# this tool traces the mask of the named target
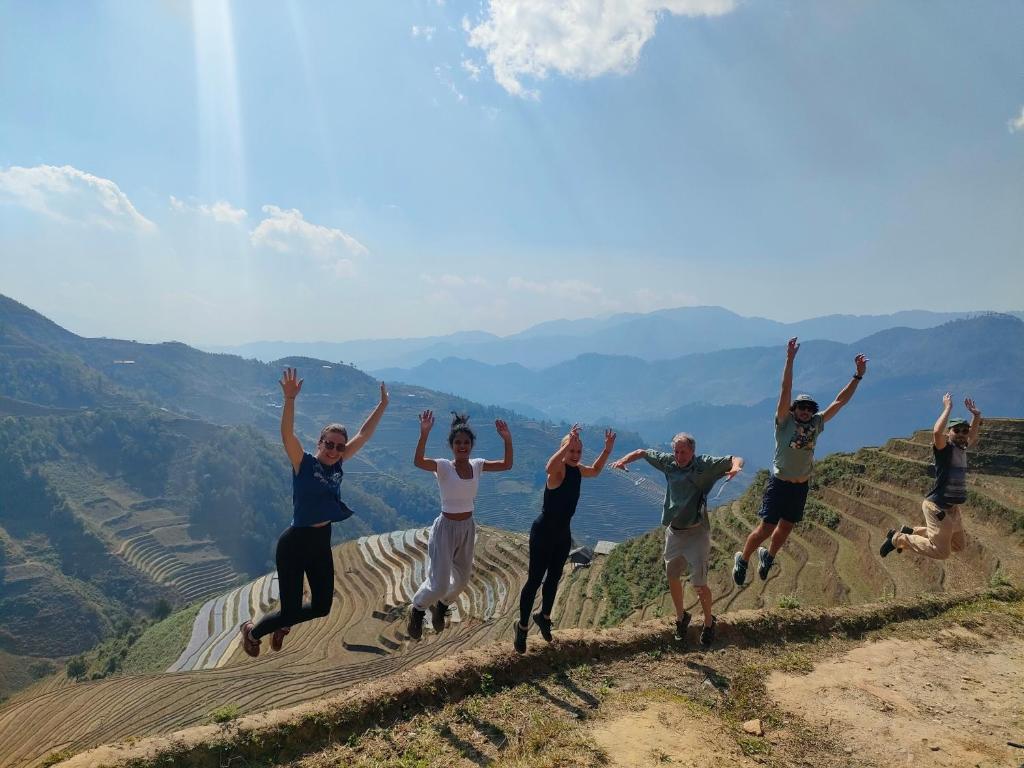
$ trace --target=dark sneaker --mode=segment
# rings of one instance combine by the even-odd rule
[[[534,623],[538,626],[545,641],[550,642],[552,641],[552,624],[551,620],[547,618],[540,612],[539,612],[532,615]]]
[[[526,652],[528,627],[524,627],[517,621],[515,624],[514,649],[521,654]]]
[[[759,547],[757,555],[759,563],[758,574],[761,580],[766,580],[769,572],[774,562],[774,556],[771,555],[767,549],[763,547]]]
[[[240,626],[240,630],[243,648],[246,654],[254,658],[259,656],[260,650],[260,640],[255,638],[251,634],[254,628],[253,621],[246,621]]]
[[[701,629],[699,641],[703,647],[708,647],[713,643],[715,635],[715,628],[717,624],[717,617],[713,616],[712,617],[710,625],[706,624]]]
[[[741,551],[735,554],[734,561],[733,574],[734,582],[739,586],[743,586],[745,582],[748,565],[747,561],[743,559]]]
[[[678,641],[685,641],[686,637],[686,633],[691,620],[691,616],[688,612],[684,612],[683,616],[679,618],[675,621],[675,639]]]
[[[890,529],[887,533],[886,537],[879,550],[880,556],[884,558],[890,553],[896,550],[896,547],[893,543],[892,539],[896,532],[896,529]]]
[[[445,620],[450,607],[439,601],[431,607],[431,622],[435,633],[441,633],[445,628]]]
[[[906,535],[911,535],[915,532],[912,526],[903,525],[900,530],[900,532]]]
[[[281,650],[283,646],[283,640],[290,632],[290,627],[284,627],[273,632],[271,638],[271,649],[276,652]]]
[[[407,634],[413,639],[420,640],[422,636],[425,611],[411,607],[407,627]]]

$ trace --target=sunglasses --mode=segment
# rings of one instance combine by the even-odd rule
[[[336,443],[332,441],[328,440],[323,440],[321,443],[325,449],[333,451],[335,450],[340,451],[344,450],[346,443],[344,442],[340,442]]]
[[[966,434],[970,431],[969,427],[955,427],[951,430],[956,434]]]
[[[795,406],[795,410],[809,410],[813,411],[816,410],[816,406],[811,404],[805,403],[800,403]]]

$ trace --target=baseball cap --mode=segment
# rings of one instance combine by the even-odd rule
[[[794,410],[797,405],[801,403],[809,403],[817,412],[818,405],[814,398],[808,394],[799,394],[794,400],[789,410]]]

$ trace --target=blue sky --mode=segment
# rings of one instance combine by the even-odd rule
[[[547,319],[714,303],[744,314],[791,320],[834,312],[879,313],[909,308],[1019,310],[1024,244],[1024,3],[671,0],[581,0],[568,8],[543,0],[316,3],[152,0],[148,2],[0,2],[0,290],[82,334],[224,345],[258,339],[326,340],[428,335],[466,329],[508,333]]]

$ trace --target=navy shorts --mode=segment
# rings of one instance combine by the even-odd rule
[[[775,525],[782,519],[795,524],[800,522],[803,518],[809,487],[809,482],[798,483],[781,480],[774,477],[770,477],[765,488],[762,500],[762,505],[758,515],[766,524]]]

